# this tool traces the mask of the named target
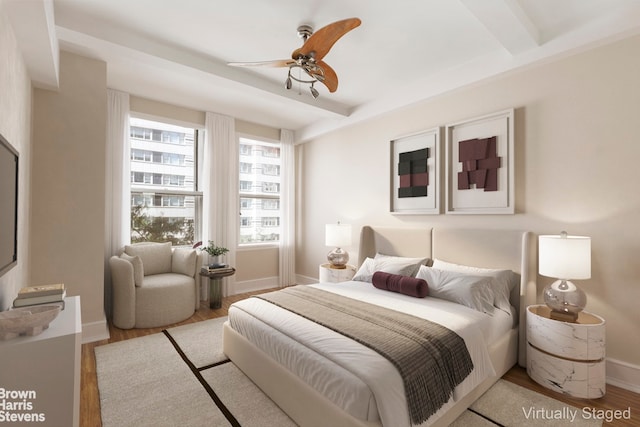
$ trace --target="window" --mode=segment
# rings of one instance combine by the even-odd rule
[[[240,205],[241,209],[247,209],[251,208],[253,203],[253,199],[241,198],[240,201]]]
[[[130,117],[131,171],[131,242],[153,241],[160,242],[171,241],[173,245],[191,245],[200,239],[202,202],[202,193],[197,189],[198,164],[198,143],[203,133],[196,129],[178,126],[168,123]]]
[[[280,185],[279,183],[269,182],[263,182],[262,185],[262,191],[265,193],[279,193],[280,189]]]
[[[268,164],[264,164],[263,167],[263,174],[268,175],[276,175],[276,176],[280,175],[280,166],[278,165]]]
[[[278,217],[262,217],[262,226],[265,227],[278,227],[280,218]]]
[[[262,201],[262,209],[265,210],[279,210],[280,208],[280,204],[279,200],[269,199],[265,199],[263,200]]]
[[[246,174],[250,174],[252,173],[253,165],[252,163],[242,162],[240,162],[240,173]]]
[[[274,143],[244,138],[240,138],[239,157],[240,227],[238,244],[277,243],[280,237],[280,153],[279,143]]]
[[[131,152],[131,160],[139,161],[144,162],[151,162],[152,160],[152,154],[154,154],[150,151],[136,149],[132,149]]]

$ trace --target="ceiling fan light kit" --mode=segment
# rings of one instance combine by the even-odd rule
[[[285,81],[285,88],[288,90],[292,88],[294,81],[301,83],[310,85],[310,92],[314,99],[319,97],[319,92],[314,87],[315,82],[324,82],[324,69],[312,61],[297,61],[289,66],[288,75]],[[304,71],[308,75],[310,79],[306,80],[292,75],[292,70],[297,69]]]
[[[244,63],[228,63],[232,66],[254,66],[289,67],[284,87],[289,91],[293,86],[293,82],[310,85],[310,92],[314,99],[319,97],[319,91],[313,86],[317,82],[324,84],[332,94],[338,88],[338,79],[334,70],[322,60],[338,39],[351,30],[359,26],[361,22],[359,18],[351,18],[332,23],[314,33],[312,27],[308,25],[302,25],[298,27],[298,35],[303,41],[303,46],[293,51],[291,60],[284,60]],[[296,69],[307,74],[306,78],[300,77],[301,73],[296,77],[291,72]]]

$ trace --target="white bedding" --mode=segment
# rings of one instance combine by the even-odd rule
[[[410,426],[402,380],[395,367],[386,359],[374,351],[350,339],[258,298],[250,298],[233,304],[228,312],[231,327],[354,417],[369,421],[381,421],[384,426]],[[456,389],[453,397],[447,404],[422,425],[430,425],[450,406],[489,376],[495,375],[487,349],[490,344],[501,337],[511,329],[513,321],[509,315],[499,310],[492,317],[455,303],[428,297],[421,299],[380,290],[366,282],[350,282],[310,285],[318,288],[353,298],[401,311],[439,323],[456,332],[464,339],[474,364],[474,370]]]

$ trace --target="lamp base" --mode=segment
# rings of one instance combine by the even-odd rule
[[[348,253],[340,248],[336,248],[327,254],[327,258],[330,264],[330,268],[337,269],[345,269],[348,261],[349,257]]]
[[[571,323],[577,323],[578,313],[573,313],[565,312],[561,311],[551,310],[550,314],[550,318],[554,320],[566,322]]]
[[[551,309],[551,313],[550,317],[555,320],[571,322],[576,323],[579,312],[583,310],[586,305],[586,294],[571,282],[564,280],[558,280],[544,288],[543,294],[545,304]]]

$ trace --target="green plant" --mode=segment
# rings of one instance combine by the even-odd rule
[[[131,239],[132,243],[143,242],[166,242],[171,241],[173,246],[192,245],[194,238],[194,228],[193,219],[180,217],[172,217],[152,216],[147,213],[148,207],[145,203],[131,206]]]
[[[203,251],[207,252],[209,255],[214,256],[218,256],[226,254],[230,250],[224,247],[218,246],[212,241],[210,239],[209,242],[207,246],[204,246],[200,248]]]

